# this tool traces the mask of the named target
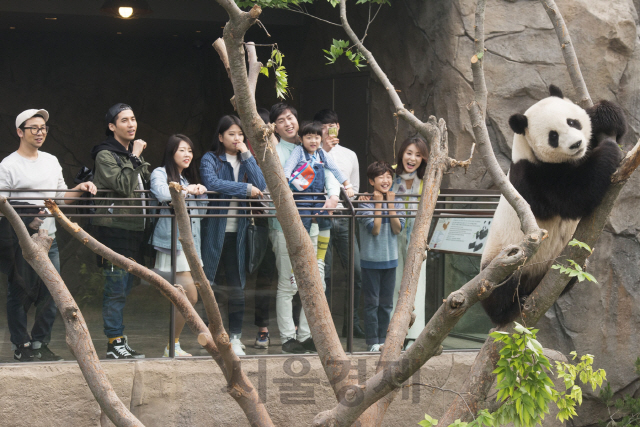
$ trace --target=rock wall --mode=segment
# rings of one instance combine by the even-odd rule
[[[366,43],[400,94],[401,100],[423,120],[432,115],[446,120],[449,133],[450,155],[460,159],[467,159],[473,138],[466,106],[473,98],[472,77],[469,60],[473,54],[475,0],[429,1],[400,0],[391,7],[383,7],[377,19],[370,27]],[[584,283],[559,301],[541,322],[541,339],[545,346],[559,349],[566,354],[573,350],[594,355],[596,367],[606,369],[613,391],[640,395],[640,383],[632,365],[640,353],[639,337],[640,323],[640,217],[638,213],[640,172],[636,172],[622,194],[592,256],[589,271],[597,277],[599,284]],[[488,91],[487,122],[494,150],[504,171],[509,169],[512,134],[507,118],[547,96],[549,84],[558,85],[570,99],[574,93],[553,27],[540,2],[523,0],[487,0],[485,21],[486,42],[485,69]],[[619,103],[627,114],[629,129],[622,143],[624,149],[632,148],[640,133],[640,44],[638,36],[638,0],[557,0],[558,5],[568,26],[587,86],[593,100],[606,99]],[[393,108],[382,85],[372,76],[370,114],[370,159],[392,160],[394,156],[394,136],[398,143],[414,132],[400,120],[396,134]],[[493,184],[477,156],[467,173],[458,170],[444,177],[444,186],[452,188],[490,188]],[[314,52],[329,45],[332,38],[347,38],[339,29],[314,23],[309,37],[306,58],[312,64]],[[594,393],[587,392],[585,403],[573,425],[592,425],[606,413]],[[350,7],[351,24],[359,35],[363,34],[367,8]],[[318,66],[316,73],[349,72],[352,66],[345,60],[329,71]],[[337,15],[326,5],[323,17]]]

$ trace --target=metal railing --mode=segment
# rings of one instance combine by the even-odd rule
[[[124,217],[171,218],[171,248],[172,258],[171,273],[172,283],[176,283],[177,237],[177,227],[176,218],[169,205],[119,205],[115,203],[124,201],[147,202],[154,200],[149,190],[137,190],[133,193],[141,197],[123,198],[114,198],[100,197],[101,193],[111,192],[111,190],[98,190],[98,195],[91,197],[48,197],[55,200],[62,211],[71,218]],[[433,218],[493,217],[500,193],[496,190],[473,190],[443,189],[439,194]],[[358,193],[354,199],[349,199],[342,189],[340,199],[343,207],[334,209],[331,217],[349,219],[350,225],[349,248],[348,294],[347,341],[347,352],[353,352],[354,284],[355,264],[356,222],[358,217],[374,217],[370,214],[365,216],[364,211],[383,211],[388,209],[362,208],[358,206],[363,202],[357,198],[368,193]],[[276,217],[272,201],[268,193],[264,193],[267,197],[259,199],[217,198],[218,192],[208,191],[206,197],[197,200],[211,203],[230,202],[248,203],[248,206],[239,206],[233,210],[250,211],[242,214],[219,213],[219,211],[228,211],[230,206],[187,206],[187,210],[206,210],[207,214],[193,214],[192,218],[272,218]],[[402,214],[381,216],[388,218],[415,218],[419,201],[415,200],[402,200],[402,204],[416,206],[402,209]],[[115,210],[125,209],[142,211],[147,210],[167,211],[163,213],[153,213],[125,214],[111,213],[107,214],[87,213],[88,209],[102,209],[107,208]],[[39,189],[14,189],[3,191],[14,193],[57,193],[61,190]],[[42,197],[26,196],[7,196],[8,201],[28,202],[41,201]],[[175,307],[171,303],[169,343],[174,343]],[[81,205],[74,202],[85,202],[89,200],[98,201],[113,201],[112,205]],[[19,214],[23,217],[52,217],[50,213],[44,214]],[[417,198],[419,194],[396,195],[403,198]],[[174,346],[169,345],[170,357],[175,357]],[[32,204],[29,208],[45,208],[44,204]],[[303,207],[308,211],[321,211],[327,209]],[[303,193],[307,195],[316,195],[325,196],[327,193]],[[310,201],[306,200],[295,200],[296,204]],[[258,201],[265,205],[250,206]],[[300,217],[316,217],[316,213]],[[73,202],[72,204],[60,203],[66,201]],[[68,192],[81,190],[63,190]]]

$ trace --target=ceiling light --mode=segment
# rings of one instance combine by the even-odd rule
[[[106,0],[100,9],[100,11],[121,19],[133,19],[152,12],[146,0]]]
[[[129,18],[132,16],[133,12],[133,8],[131,7],[121,7],[118,9],[119,15],[123,18]]]
[[[55,17],[46,17],[45,20],[57,20],[57,18]]]

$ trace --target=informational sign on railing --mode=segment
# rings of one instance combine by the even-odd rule
[[[492,218],[439,218],[429,244],[431,250],[438,251],[481,255],[485,246]]]

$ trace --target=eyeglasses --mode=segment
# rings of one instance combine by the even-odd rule
[[[44,126],[46,127],[25,127],[22,129],[30,129],[32,134],[32,135],[36,135],[41,132],[44,134],[48,134],[49,130],[49,126]]]

